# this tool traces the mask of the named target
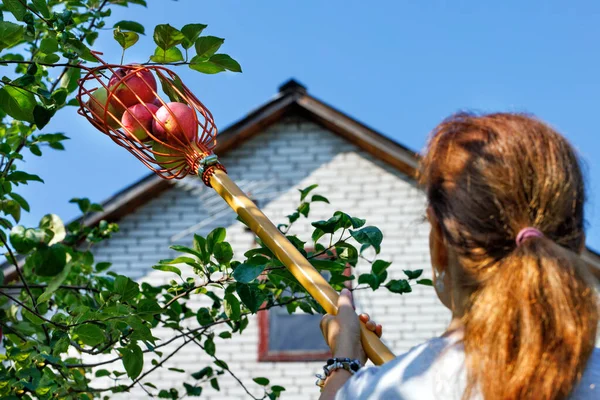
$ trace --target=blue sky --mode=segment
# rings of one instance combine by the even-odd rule
[[[307,86],[310,93],[415,150],[422,149],[429,132],[441,119],[458,110],[531,112],[548,122],[571,140],[585,160],[589,199],[587,207],[588,246],[600,250],[600,144],[597,119],[600,102],[600,2],[528,1],[483,2],[474,0],[389,1],[367,2],[363,0],[293,1],[270,0],[248,1],[149,0],[149,7],[114,8],[110,23],[125,19],[136,20],[146,25],[149,34],[127,52],[126,62],[144,62],[154,49],[151,36],[152,26],[164,22],[180,28],[187,23],[204,23],[210,25],[204,33],[226,38],[222,51],[231,55],[241,63],[245,73],[207,76],[182,68],[176,70],[214,114],[217,124],[224,128],[273,96],[280,84],[293,76]],[[71,108],[62,112],[44,131],[65,133],[72,139],[66,143],[67,152],[49,152],[41,158],[27,157],[27,170],[44,177],[46,185],[33,183],[18,190],[30,200],[32,212],[24,217],[25,224],[35,224],[47,212],[57,212],[65,221],[77,216],[77,207],[67,202],[71,197],[89,197],[98,203],[146,174],[147,170],[127,152],[96,131]],[[105,59],[118,63],[121,54],[107,29],[101,35],[93,49],[105,52]]]

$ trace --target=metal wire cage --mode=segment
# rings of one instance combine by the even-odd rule
[[[197,174],[202,159],[211,154],[216,144],[217,129],[211,113],[183,83],[173,71],[161,66],[125,65],[107,64],[95,53],[101,65],[90,69],[84,68],[87,72],[79,81],[79,90],[77,96],[80,106],[77,112],[83,116],[95,127],[108,136],[116,143],[130,152],[150,169],[165,179],[180,179],[189,174]]]

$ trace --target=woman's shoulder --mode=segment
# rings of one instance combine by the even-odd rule
[[[462,371],[464,364],[464,352],[461,344],[456,338],[441,337],[431,339],[410,349],[410,350],[391,361],[381,366],[364,368],[348,381],[335,399],[418,399],[451,398],[450,393],[455,390],[460,393],[464,379]]]

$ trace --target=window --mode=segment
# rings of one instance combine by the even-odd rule
[[[313,315],[304,313],[289,314],[285,306],[280,306],[258,312],[259,330],[259,338],[258,361],[316,361],[325,360],[331,356],[328,346],[322,336],[319,325],[322,316],[318,314]],[[351,273],[348,266],[344,272],[348,277]],[[348,287],[350,287],[350,281],[347,281]]]

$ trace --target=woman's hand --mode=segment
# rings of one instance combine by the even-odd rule
[[[323,335],[331,350],[333,357],[357,359],[364,365],[367,359],[361,344],[360,337],[360,325],[359,320],[366,324],[367,328],[375,333],[380,338],[382,334],[382,326],[370,320],[369,314],[361,314],[357,316],[353,302],[352,293],[347,289],[343,289],[338,300],[338,315],[334,315],[326,314],[322,319],[320,324]]]

